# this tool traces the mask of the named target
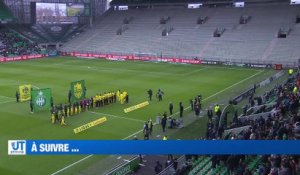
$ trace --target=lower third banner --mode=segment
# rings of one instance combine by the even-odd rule
[[[48,155],[87,154],[147,154],[151,155],[158,154],[196,154],[200,155],[223,154],[246,154],[251,155],[274,154],[287,154],[300,155],[300,140],[232,140],[166,140],[168,141],[160,140],[8,140],[8,155]]]

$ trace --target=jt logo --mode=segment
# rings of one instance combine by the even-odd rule
[[[26,141],[24,140],[9,140],[8,143],[8,155],[25,155],[26,153]]]
[[[23,150],[23,149],[25,142],[26,141],[15,141],[17,142],[13,142],[11,143],[13,151],[14,150],[20,150],[18,149],[22,150]]]

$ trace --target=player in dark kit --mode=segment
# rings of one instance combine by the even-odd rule
[[[50,102],[50,106],[53,107],[54,105],[53,97],[51,95]]]
[[[33,103],[31,99],[30,102],[30,112],[33,113],[34,112],[33,107]]]
[[[149,129],[149,135],[152,135],[153,127],[153,123],[151,119],[150,119],[148,123]]]
[[[69,90],[68,95],[68,102],[71,103],[71,99],[72,95],[71,90]]]
[[[173,105],[171,101],[169,105],[169,110],[171,116],[173,113]]]
[[[150,88],[147,92],[149,97],[150,102],[152,99],[152,97],[153,93],[151,89]]]
[[[167,123],[167,116],[166,111],[163,115],[163,117],[161,121],[161,125],[162,125],[163,132],[165,132],[165,128]]]
[[[159,89],[158,88],[157,97],[159,101],[162,101],[162,97],[164,94],[164,92]]]
[[[64,115],[67,117],[68,116],[67,111],[68,111],[68,107],[67,104],[65,104],[63,110],[64,108]]]
[[[125,103],[127,104],[129,101],[129,97],[128,92],[125,97]]]
[[[180,102],[179,105],[180,113],[180,117],[183,117],[183,113],[184,109],[182,102]]]
[[[19,102],[20,95],[18,91],[16,91],[16,101]]]

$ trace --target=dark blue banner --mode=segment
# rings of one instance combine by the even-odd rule
[[[83,154],[197,154],[201,155],[210,154],[250,154],[254,155],[261,154],[289,154],[300,155],[300,140],[289,140],[282,141],[274,140],[270,141],[262,140],[263,141],[255,140],[200,140],[169,140],[165,141],[161,140],[8,140],[8,151],[9,155],[38,155]]]

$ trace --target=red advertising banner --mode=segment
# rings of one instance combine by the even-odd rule
[[[282,64],[275,64],[275,68],[274,66],[275,70],[282,70]]]
[[[20,56],[10,57],[6,57],[0,58],[0,62],[4,62],[19,61],[24,60],[35,59],[45,57],[45,55],[39,54],[37,55],[26,55]]]
[[[85,53],[73,52],[69,53],[65,52],[62,52],[62,55],[67,55],[79,57],[88,58],[101,58],[109,60],[119,61],[132,60],[148,61],[161,62],[177,63],[186,64],[201,64],[201,60],[190,59],[180,58],[170,58],[166,57],[160,58],[162,57],[148,56],[143,56],[125,55],[106,54],[99,54]]]

